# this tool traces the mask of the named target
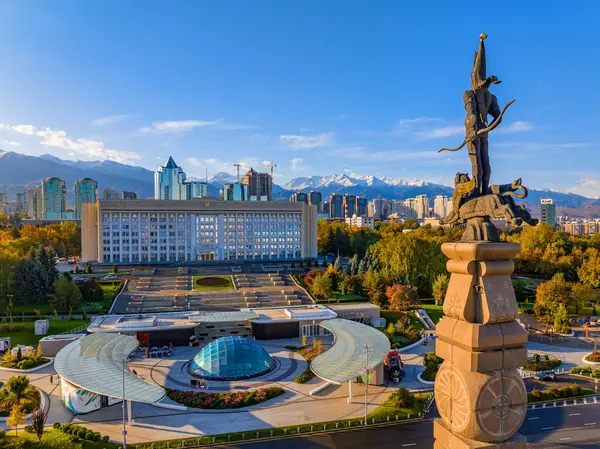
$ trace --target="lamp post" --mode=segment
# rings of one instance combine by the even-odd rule
[[[367,344],[364,345],[364,346],[366,353],[366,369],[365,378],[366,382],[365,401],[365,409],[364,413],[365,415],[365,425],[367,425],[368,405],[368,397],[369,375],[368,354],[369,348]]]
[[[126,357],[123,357],[122,364],[122,409],[123,431],[123,449],[127,449],[126,438],[127,431],[126,426],[126,413],[125,408],[126,404],[125,395],[125,369]]]

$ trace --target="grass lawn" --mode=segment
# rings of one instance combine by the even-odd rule
[[[76,443],[71,441],[71,436],[55,429],[49,429],[44,431],[41,443],[39,443],[36,435],[27,433],[23,429],[19,429],[17,438],[14,431],[7,431],[6,439],[7,443],[17,443],[19,440],[24,442],[24,449],[42,449],[51,448],[80,449],[117,449],[123,446],[115,443],[101,441],[97,442],[93,442],[84,440],[80,440]]]
[[[419,329],[425,328],[424,327],[420,320],[416,316],[413,311],[405,312],[380,310],[381,317],[386,318],[386,325],[389,325],[389,323],[397,323],[398,320],[404,320],[408,314],[411,324]]]
[[[397,414],[400,417],[407,417],[410,413],[411,417],[416,416],[424,411],[424,401],[433,393],[418,393],[414,395],[415,397],[415,401],[413,406],[409,408],[397,407],[389,405],[388,401],[385,402],[379,407],[367,415],[370,422],[374,417],[376,421],[386,421],[388,416],[393,420]]]
[[[40,339],[44,337],[44,335],[35,335],[34,330],[34,321],[21,321],[16,318],[13,322],[14,326],[18,327],[19,329],[15,331],[10,331],[0,330],[0,337],[11,337],[11,344],[14,348],[17,344],[32,346],[37,345]],[[90,322],[89,320],[77,319],[67,320],[50,320],[50,327],[48,335],[60,334],[67,331],[81,326]],[[2,323],[3,326],[7,326],[9,323]]]
[[[344,295],[340,293],[334,292],[333,296],[328,299],[318,299],[317,302],[320,303],[346,303],[361,302],[365,302],[369,300],[368,298],[360,295]]]
[[[423,301],[419,307],[427,312],[430,318],[436,325],[444,315],[443,310],[443,305],[435,305],[434,301],[425,300],[427,301]]]
[[[229,290],[234,288],[231,276],[225,275],[220,276],[193,276],[193,290]]]

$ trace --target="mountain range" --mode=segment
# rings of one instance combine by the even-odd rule
[[[137,192],[140,199],[153,197],[153,171],[137,166],[132,166],[111,161],[78,161],[64,160],[49,154],[36,157],[13,152],[0,151],[0,191],[7,192],[12,199],[17,192],[38,186],[44,178],[53,176],[66,180],[68,197],[71,202],[74,196],[73,190],[74,182],[83,177],[89,177],[97,181],[100,189],[108,188]],[[399,178],[349,175],[344,173],[324,176],[298,177],[281,186],[273,184],[273,199],[283,201],[288,200],[293,192],[319,190],[325,198],[334,193],[359,195],[372,199],[378,197],[393,199],[403,199],[422,194],[432,197],[440,194],[451,196],[453,187],[421,180],[405,180]],[[529,190],[529,195],[525,201],[535,214],[539,208],[539,202],[542,197],[552,198],[561,212],[579,216],[596,215],[600,214],[600,199],[586,197],[572,193],[533,188]],[[235,181],[237,176],[221,171],[209,178],[209,194],[216,196],[224,184]]]

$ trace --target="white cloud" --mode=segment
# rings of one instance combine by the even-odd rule
[[[421,126],[426,123],[438,122],[442,122],[445,120],[440,118],[426,117],[419,117],[415,118],[410,118],[400,119],[394,128],[394,131],[399,132],[404,132],[414,130],[415,126]]]
[[[269,135],[265,135],[260,133],[256,133],[251,136],[250,135],[250,140],[255,141],[266,141],[270,139],[272,137]]]
[[[581,195],[588,197],[596,198],[600,197],[600,179],[590,178],[581,178],[575,182],[577,182],[576,186],[570,188],[568,191]]]
[[[15,125],[13,126],[4,124],[1,128],[27,135],[33,135],[43,138],[40,142],[43,145],[70,150],[86,156],[90,158],[98,158],[104,160],[111,160],[124,163],[132,163],[142,157],[139,154],[134,152],[110,149],[106,149],[103,142],[80,138],[74,139],[68,136],[65,130],[54,130],[50,128],[38,129],[32,125]]]
[[[290,167],[292,171],[296,171],[298,168],[299,164],[300,164],[305,160],[301,158],[293,158],[288,162],[290,163]]]
[[[408,118],[400,119],[392,131],[392,134],[411,134],[418,138],[428,140],[448,137],[458,135],[465,134],[465,128],[461,125],[453,125],[443,118],[429,117],[418,117],[414,118]]]
[[[20,146],[20,143],[16,141],[12,140],[6,140],[5,139],[4,144],[9,145],[16,146]]]
[[[280,135],[280,141],[288,144],[292,150],[297,151],[295,150],[309,149],[326,146],[330,145],[333,141],[334,133],[324,133],[312,136],[294,135]]]
[[[503,128],[501,124],[498,130],[507,133],[516,133],[529,131],[533,129],[534,127],[533,123],[525,121],[516,121]]]
[[[138,133],[147,134],[176,133],[187,132],[197,128],[203,128],[210,127],[221,130],[230,131],[255,129],[257,126],[238,123],[229,123],[222,119],[205,121],[197,120],[158,121],[153,122],[151,126],[143,127],[138,129]]]
[[[112,125],[118,123],[135,116],[135,114],[119,114],[115,115],[103,117],[92,120],[92,125],[95,126],[100,127]]]
[[[340,148],[329,153],[330,155],[342,158],[361,160],[372,162],[390,162],[406,160],[428,160],[432,159],[443,160],[436,151],[420,151],[390,150],[376,151],[372,149],[360,146],[354,146],[356,147]]]
[[[429,140],[434,139],[443,138],[452,136],[463,135],[465,134],[465,128],[462,126],[445,126],[443,127],[433,128],[429,130],[420,131],[415,133],[415,135],[421,138]]]
[[[499,147],[508,148],[519,147],[519,151],[528,151],[526,150],[534,151],[554,149],[570,149],[587,148],[591,146],[589,143],[578,142],[557,143],[553,144],[541,143],[537,142],[517,141],[511,141],[507,142],[502,142],[494,143],[494,146]]]

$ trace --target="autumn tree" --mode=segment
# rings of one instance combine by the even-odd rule
[[[385,292],[386,294],[386,288],[390,283],[387,277],[383,273],[376,271],[368,271],[364,277],[363,284],[365,292],[372,303],[381,306],[387,302]]]
[[[570,283],[566,282],[562,273],[557,273],[549,281],[541,283],[538,287],[536,293],[536,303],[534,307],[534,312],[539,319],[546,324],[553,325],[555,316],[557,315],[559,307],[563,306],[565,310],[571,299],[571,288]]]
[[[600,252],[597,248],[590,247],[585,252],[583,262],[577,271],[580,281],[585,284],[594,288],[600,288]]]
[[[575,283],[571,285],[571,299],[570,303],[575,309],[575,314],[578,314],[581,307],[583,307],[588,303],[595,299],[595,293],[592,287],[586,284],[580,283]]]
[[[449,282],[449,278],[447,274],[439,274],[436,278],[432,286],[432,290],[433,296],[436,305],[443,304],[448,288]]]
[[[47,415],[42,408],[36,408],[32,413],[30,418],[32,427],[34,432],[38,438],[38,440],[40,443],[42,438]]]
[[[54,283],[54,288],[55,292],[52,294],[51,305],[58,310],[73,310],[79,305],[82,299],[82,294],[78,286],[72,280],[70,281],[64,278],[59,278]]]
[[[10,428],[15,429],[15,435],[18,436],[18,426],[25,424],[25,414],[17,404],[12,406],[9,416],[6,421],[6,425]]]
[[[389,311],[406,311],[412,306],[418,304],[418,289],[414,286],[398,284],[394,284],[386,287],[386,294],[389,304]]]
[[[326,273],[322,273],[313,278],[310,289],[314,297],[320,299],[327,299],[331,297],[333,291],[332,286],[332,281],[330,276]]]

